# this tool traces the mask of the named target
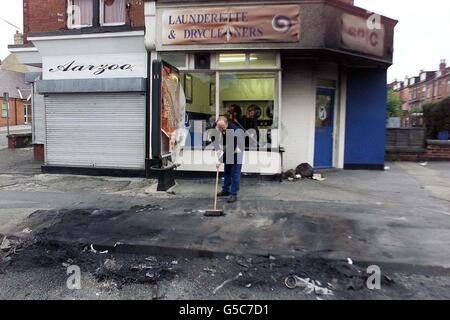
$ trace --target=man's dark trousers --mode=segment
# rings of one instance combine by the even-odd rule
[[[237,196],[238,193],[240,188],[240,183],[242,167],[242,164],[225,164],[224,175],[224,182],[223,186],[222,191],[228,193],[232,196]]]

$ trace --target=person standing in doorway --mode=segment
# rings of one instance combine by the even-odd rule
[[[238,128],[234,123],[229,122],[227,118],[221,115],[216,123],[216,128],[220,133],[222,137],[222,141],[221,141],[223,153],[216,166],[217,166],[218,171],[222,163],[224,164],[224,180],[221,192],[218,193],[218,197],[225,197],[229,196],[228,203],[233,203],[237,201],[237,197],[240,189],[240,183],[242,167],[245,139],[243,130]]]

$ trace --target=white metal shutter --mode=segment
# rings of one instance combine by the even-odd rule
[[[50,95],[45,98],[46,110],[46,159],[47,165],[79,166],[86,167],[136,169],[144,169],[145,157],[145,96],[140,94],[121,94],[64,94]]]

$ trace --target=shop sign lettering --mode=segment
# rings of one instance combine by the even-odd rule
[[[92,71],[92,75],[101,75],[107,71],[120,70],[126,71],[124,70],[133,71],[134,66],[129,64],[121,64],[123,65],[115,64],[104,64],[96,65],[78,64],[74,59],[70,62],[65,64],[59,65],[55,68],[50,68],[48,71],[52,73],[57,72],[80,72],[88,70]]]
[[[268,42],[298,42],[300,31],[300,7],[297,5],[263,6],[199,8],[184,10],[164,10],[162,14],[163,27],[162,28],[162,45],[180,45],[195,44]]]
[[[377,28],[372,27],[366,19],[352,15],[344,14],[342,17],[342,48],[378,56],[383,56],[384,52],[384,48],[385,34],[383,24],[377,24]]]
[[[47,80],[56,79],[85,79],[108,78],[123,78],[146,77],[146,61],[145,54],[132,54],[128,55],[79,56],[69,57],[63,57],[59,56],[51,57],[43,57],[43,79]]]

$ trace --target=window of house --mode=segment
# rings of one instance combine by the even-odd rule
[[[126,23],[126,4],[127,0],[101,0],[100,2],[101,8],[100,12],[101,16],[100,20],[102,25],[109,26],[118,25],[122,25]]]
[[[68,13],[68,20],[70,28],[76,28],[89,27],[93,25],[93,16],[94,10],[93,0],[69,0]]]
[[[126,22],[126,14],[127,0],[68,0],[68,27],[73,29],[80,28],[91,27],[95,24],[99,24],[102,26],[113,26],[124,25]]]
[[[426,73],[422,73],[420,76],[420,81],[425,81],[426,80],[426,76],[427,74]]]
[[[31,105],[27,104],[25,104],[24,107],[24,124],[31,124],[32,120]]]
[[[4,101],[2,104],[2,108],[1,117],[3,118],[7,118],[8,114],[7,107],[8,109],[8,103],[7,105]]]
[[[448,80],[447,83],[447,94],[449,94],[450,92],[450,80]]]

